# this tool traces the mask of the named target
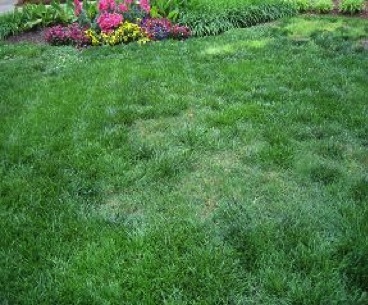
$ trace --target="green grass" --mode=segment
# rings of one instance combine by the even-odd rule
[[[367,304],[368,210],[367,86],[368,70],[366,42],[368,29],[363,19],[295,18],[272,24],[230,31],[220,36],[192,39],[183,43],[167,41],[139,47],[135,45],[78,50],[67,47],[0,44],[0,155],[0,224],[0,303],[5,304],[306,304]]]

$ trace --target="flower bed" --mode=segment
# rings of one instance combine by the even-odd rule
[[[187,27],[172,23],[169,19],[163,18],[152,18],[150,13],[151,9],[149,0],[141,0],[138,2],[131,0],[125,0],[121,3],[114,0],[101,0],[94,4],[74,0],[74,8],[75,22],[69,25],[57,25],[48,29],[45,34],[45,38],[48,43],[52,45],[67,45],[84,46],[91,45],[95,46],[100,45],[109,45],[126,44],[132,42],[136,42],[143,44],[152,41],[158,41],[166,39],[173,39],[182,40],[191,36],[191,30]]]

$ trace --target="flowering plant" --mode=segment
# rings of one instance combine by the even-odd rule
[[[188,39],[191,35],[191,31],[188,27],[175,24],[173,25],[168,19],[164,18],[146,18],[141,21],[141,27],[146,33],[150,40],[161,40],[165,39],[170,38],[181,40]]]
[[[116,4],[114,0],[100,0],[98,4],[98,8],[100,12],[109,12],[107,11],[113,12],[116,8]]]
[[[85,33],[85,29],[81,28],[76,22],[66,27],[59,25],[49,28],[45,33],[45,40],[52,45],[67,45],[69,44],[79,46],[84,46],[90,44],[90,39]]]
[[[171,23],[168,19],[164,18],[147,18],[143,20],[142,19],[141,26],[144,30],[149,38],[152,40],[162,40],[168,38],[170,35],[171,27]]]
[[[126,21],[120,25],[116,30],[108,32],[104,32],[98,33],[90,28],[86,32],[87,37],[91,40],[92,45],[112,45],[110,46],[116,45],[122,43],[126,44],[131,42],[136,41],[141,44],[143,44],[149,41],[149,39],[142,30],[140,26],[134,23]]]
[[[184,39],[190,37],[190,29],[184,26],[174,25],[167,18],[151,18],[151,8],[149,0],[140,0],[139,2],[135,0],[100,0],[95,4],[85,1],[77,0],[73,0],[75,17],[78,22],[68,26],[57,26],[49,29],[46,33],[45,38],[50,44],[57,45],[71,44],[79,46],[91,44],[94,45],[113,45],[135,41],[140,43],[144,43],[153,40],[161,40],[169,38],[180,39]]]
[[[115,29],[123,22],[123,18],[121,14],[116,13],[102,12],[98,17],[96,21],[99,26],[101,30],[101,31],[107,33],[112,31]]]
[[[100,0],[98,4],[98,8],[100,15],[97,19],[97,23],[102,31],[105,31],[104,26],[101,27],[101,22],[104,23],[115,24],[114,28],[117,28],[117,22],[118,20],[117,15],[121,15],[120,24],[123,20],[127,20],[131,22],[137,22],[138,19],[141,19],[149,15],[151,7],[150,6],[149,0],[142,0],[138,3],[133,0],[124,0],[120,3],[115,2],[115,0]],[[102,20],[100,18],[101,15],[103,15]]]
[[[174,25],[173,25],[170,33],[172,38],[174,39],[183,40],[188,38],[191,36],[191,32],[190,28],[186,26]]]
[[[77,18],[82,12],[82,8],[83,8],[82,4],[83,3],[78,0],[74,0],[74,13]]]
[[[121,2],[117,2],[114,0],[102,0],[98,1],[97,6],[85,1],[78,0],[74,0],[74,13],[78,22],[82,27],[87,25],[105,33],[110,32],[116,29],[126,20],[137,23],[139,19],[141,19],[149,15],[151,9],[149,0],[142,0],[138,2],[134,0],[124,0]]]
[[[83,27],[89,27],[92,25],[93,21],[96,17],[97,13],[97,8],[95,4],[89,1],[73,0],[74,6],[74,14],[76,19],[75,20]]]

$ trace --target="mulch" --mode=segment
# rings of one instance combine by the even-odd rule
[[[5,41],[10,44],[25,43],[42,44],[46,44],[45,36],[45,32],[48,28],[44,28],[40,29],[37,29],[27,32],[20,33],[20,34],[8,37]]]

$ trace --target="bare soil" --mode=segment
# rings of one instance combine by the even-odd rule
[[[44,28],[40,29],[36,29],[28,32],[24,32],[17,35],[11,36],[6,39],[6,42],[12,44],[20,43],[25,42],[36,44],[46,44],[45,36],[45,32],[48,28]]]

